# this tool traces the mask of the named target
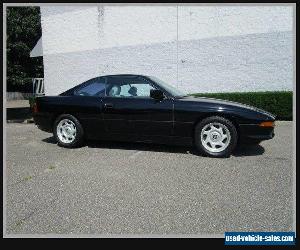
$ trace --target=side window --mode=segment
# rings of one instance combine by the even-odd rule
[[[83,86],[74,91],[74,95],[85,96],[105,96],[105,79],[103,78],[96,78],[92,79],[83,84]]]
[[[150,99],[150,91],[151,89],[155,89],[152,85],[142,78],[138,77],[123,77],[117,79],[117,78],[110,80],[109,80],[107,92],[107,96],[116,97],[138,98],[141,97],[141,98],[145,98],[149,97]]]
[[[121,97],[130,97],[131,96],[128,91],[129,91],[130,87],[130,85],[128,84],[124,84],[126,85],[121,85],[121,89],[120,94]]]
[[[150,91],[151,89],[155,89],[154,87],[147,83],[139,83],[137,84],[132,84],[131,86],[137,89],[137,93],[136,93],[138,97],[150,97]]]

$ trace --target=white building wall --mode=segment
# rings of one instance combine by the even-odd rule
[[[221,92],[244,91],[273,90],[292,90],[293,65],[292,50],[292,7],[276,6],[178,6],[165,6],[90,6],[82,7],[45,6],[41,7],[42,22],[45,84],[46,95],[56,95],[71,87],[98,75],[126,73],[154,75],[187,92]]]

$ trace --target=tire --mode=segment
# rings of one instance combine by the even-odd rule
[[[83,129],[79,121],[73,116],[69,114],[62,114],[55,120],[53,128],[53,134],[59,146],[61,146],[67,148],[72,148],[81,146],[83,142],[83,133],[84,135]]]
[[[212,157],[229,157],[232,152],[235,148],[237,144],[238,138],[238,134],[236,128],[233,123],[229,120],[219,116],[213,116],[206,118],[197,124],[195,128],[195,137],[194,139],[195,145],[199,151],[205,155]]]

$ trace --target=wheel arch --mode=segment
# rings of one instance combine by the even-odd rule
[[[82,127],[83,131],[83,133],[85,129],[81,120],[78,116],[78,115],[75,114],[71,112],[57,112],[59,113],[55,113],[52,118],[51,123],[53,129],[54,125],[54,124],[58,117],[62,115],[71,115],[77,119],[80,123]]]

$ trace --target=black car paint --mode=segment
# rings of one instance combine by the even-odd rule
[[[193,141],[195,125],[204,118],[215,115],[222,116],[231,120],[237,128],[241,141],[253,139],[260,140],[265,140],[273,138],[274,134],[274,127],[262,127],[258,125],[264,121],[275,121],[275,116],[265,111],[252,107],[238,103],[207,98],[185,96],[181,97],[173,97],[163,88],[145,76],[139,76],[151,82],[152,85],[164,92],[165,98],[161,100],[149,98],[140,98],[85,96],[76,96],[71,94],[81,85],[79,85],[57,96],[52,96],[36,97],[36,103],[39,111],[33,115],[35,123],[41,129],[48,132],[52,132],[55,119],[59,115],[65,113],[74,115],[82,124],[86,139],[99,139],[154,142],[168,144],[177,144],[192,145]]]

